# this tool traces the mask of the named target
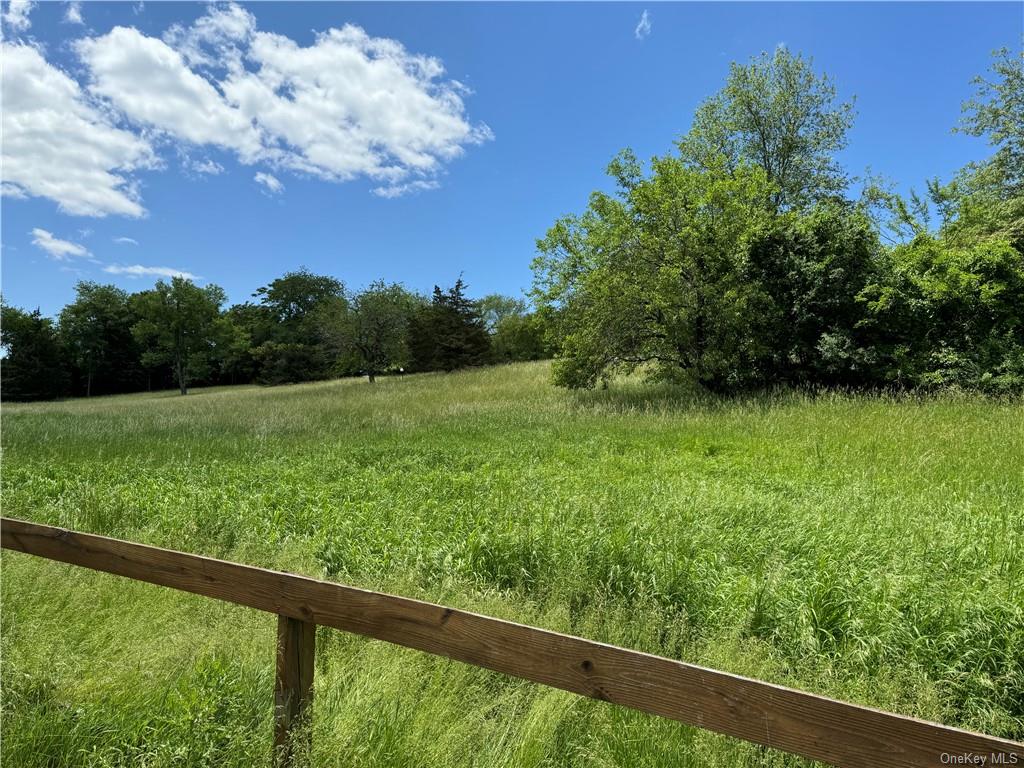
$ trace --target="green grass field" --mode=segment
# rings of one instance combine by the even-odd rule
[[[552,388],[547,364],[528,364],[452,374],[264,388],[213,389],[182,397],[165,393],[3,407],[3,514],[405,594],[678,658],[850,700],[1024,740],[1024,403],[950,397],[925,399],[793,394],[721,402],[624,380],[603,391],[579,394]],[[4,766],[262,766],[270,760],[275,619],[266,614],[5,551],[2,566],[2,757]],[[321,628],[318,643],[313,763],[322,766],[669,766],[804,765],[802,761],[740,742],[385,644]]]

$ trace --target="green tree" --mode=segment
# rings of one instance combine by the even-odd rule
[[[540,315],[535,313],[521,315],[512,314],[500,319],[492,336],[492,347],[494,360],[501,362],[514,362],[538,360],[550,356],[545,341],[545,328]]]
[[[757,363],[766,383],[775,382],[858,385],[868,382],[874,375],[860,353],[860,327],[868,312],[857,296],[869,285],[880,279],[881,245],[874,224],[861,207],[829,200],[801,213],[793,211],[774,217],[749,237],[745,267],[746,280],[761,287],[767,297],[757,327],[764,340],[764,357]]]
[[[986,240],[960,248],[932,235],[923,234],[893,249],[881,282],[867,286],[861,294],[869,313],[863,324],[867,339],[864,352],[874,362],[884,383],[929,388],[952,386],[993,391],[1017,391],[1024,387],[1024,256],[1004,241]]]
[[[341,328],[340,346],[351,348],[355,353],[359,369],[367,374],[370,383],[374,382],[378,374],[409,364],[409,325],[411,317],[422,300],[398,284],[388,284],[382,281],[377,281],[353,297]]]
[[[219,359],[220,372],[226,382],[233,384],[255,381],[258,370],[258,364],[255,354],[258,347],[267,340],[270,323],[269,316],[264,307],[247,302],[233,305],[223,314],[223,321],[226,325],[224,333],[227,343]]]
[[[8,305],[0,301],[0,347],[3,353],[2,364],[0,368],[0,392],[3,400],[29,400],[54,399],[65,393],[67,382],[67,367],[57,330],[50,319],[42,316],[38,309],[30,313]]]
[[[435,285],[431,302],[414,313],[410,323],[410,349],[412,365],[417,370],[440,370],[451,371],[463,367],[479,365],[487,362],[490,352],[490,341],[481,318],[478,304],[465,296],[466,286],[460,277],[454,285],[446,291]]]
[[[841,192],[847,187],[847,177],[834,156],[845,147],[847,133],[853,122],[853,102],[837,102],[835,86],[827,76],[815,74],[810,60],[779,46],[773,54],[764,53],[744,65],[732,63],[725,87],[699,107],[690,130],[679,143],[683,158],[700,168],[713,172],[723,156],[731,170],[751,162],[763,169],[769,181],[777,187],[771,198],[775,208],[799,207]]]
[[[136,320],[129,306],[129,296],[126,292],[111,285],[101,285],[91,282],[79,282],[76,287],[76,298],[61,311],[59,319],[60,332],[73,362],[85,377],[85,395],[90,396],[94,391],[109,392],[126,391],[137,387],[140,382],[139,351],[131,330]]]
[[[996,151],[985,161],[968,164],[948,186],[933,182],[929,186],[933,201],[943,214],[942,235],[961,246],[986,238],[1005,240],[1024,252],[1024,54],[1002,50],[995,52],[990,78],[979,76],[973,81],[977,88],[975,96],[963,105],[963,116],[956,130],[973,136],[984,137]]]
[[[224,290],[214,284],[201,288],[181,277],[173,277],[170,283],[158,281],[152,290],[141,292],[132,296],[132,306],[139,319],[132,329],[134,336],[144,349],[143,362],[148,365],[169,365],[182,395],[187,394],[190,382],[207,374],[215,358],[223,329],[220,319],[220,308],[225,300]]]
[[[260,380],[272,384],[328,378],[334,370],[336,358],[329,347],[327,330],[334,320],[345,312],[346,302],[344,283],[332,277],[314,274],[305,269],[290,272],[254,292],[264,313],[265,324],[255,329],[255,349],[253,355],[258,364]]]
[[[1012,52],[1005,48],[995,52],[991,80],[979,75],[973,81],[977,89],[975,96],[963,104],[963,115],[958,130],[969,135],[986,138],[991,146],[995,147],[995,154],[985,164],[994,167],[999,185],[1006,196],[1024,194],[1024,53]]]
[[[499,324],[504,320],[511,317],[521,317],[526,315],[528,310],[527,304],[523,299],[495,293],[482,297],[477,303],[479,312],[488,333],[493,335],[496,331]]]
[[[676,157],[655,158],[648,177],[634,156],[626,151],[608,167],[619,188],[616,196],[595,192],[583,216],[562,218],[538,244],[540,254],[534,262],[536,303],[552,318],[561,353],[554,370],[557,383],[572,387],[589,387],[615,372],[645,367],[658,377],[685,375],[714,390],[741,387],[757,380],[756,361],[762,356],[761,315],[770,298],[744,273],[747,238],[765,222],[773,188],[762,169],[745,163],[730,169],[723,158],[707,169],[698,169]]]

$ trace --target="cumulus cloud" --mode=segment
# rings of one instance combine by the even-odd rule
[[[120,244],[133,245],[139,245],[138,241],[132,238],[123,236],[113,238],[113,242]]]
[[[255,174],[254,178],[256,182],[262,185],[272,194],[279,194],[284,190],[284,186],[277,178],[270,174],[263,172],[259,172]]]
[[[225,102],[213,84],[186,66],[183,56],[160,39],[146,36],[134,28],[119,26],[99,38],[86,38],[76,42],[75,49],[90,73],[90,92],[107,100],[133,122],[197,145],[213,145],[236,150],[244,162],[255,162],[260,157],[261,143],[259,133],[251,121]]]
[[[180,52],[191,66],[211,68],[224,68],[236,70],[242,66],[242,52],[238,44],[248,42],[256,31],[256,19],[250,12],[235,4],[224,6],[211,6],[207,14],[196,20],[192,26],[187,28],[177,23],[170,27],[163,37],[166,42]]]
[[[82,5],[80,0],[72,0],[67,5],[63,21],[66,23],[82,25],[84,22],[82,15]]]
[[[82,245],[55,237],[51,232],[40,228],[34,228],[30,233],[33,237],[32,242],[54,259],[62,261],[72,257],[85,257],[90,256],[90,252]]]
[[[237,4],[213,6],[191,26],[174,25],[161,37],[150,36],[131,26],[117,26],[104,35],[83,38],[72,45],[85,70],[85,86],[46,61],[37,46],[4,43],[3,194],[47,197],[73,215],[143,215],[136,170],[161,167],[156,148],[172,146],[186,156],[195,148],[216,148],[234,154],[242,164],[260,166],[277,174],[298,173],[337,183],[362,178],[375,182],[374,193],[388,197],[435,188],[446,165],[472,146],[494,138],[486,124],[470,122],[464,100],[470,90],[447,76],[439,59],[408,51],[399,41],[373,37],[353,24],[318,33],[309,46],[282,35],[259,30],[254,15]],[[187,172],[218,173],[224,168],[210,160],[183,165]],[[27,20],[27,5],[21,1],[6,14]],[[74,3],[68,6],[69,18],[78,9]]]
[[[16,197],[37,196],[54,200],[64,212],[78,215],[101,216],[116,214],[138,217],[144,213],[136,186],[128,175],[131,171],[156,166],[156,159],[149,143],[132,132],[117,127],[106,114],[91,104],[75,80],[46,61],[40,51],[31,44],[2,44],[3,62],[2,158],[4,181],[2,194]]]
[[[488,126],[469,122],[463,98],[469,91],[458,81],[446,79],[443,65],[438,59],[409,52],[396,40],[372,37],[353,24],[319,33],[312,45],[303,46],[283,35],[259,31],[252,14],[236,5],[216,7],[189,27],[174,26],[159,40],[129,27],[117,27],[106,35],[78,42],[77,50],[91,75],[90,89],[134,122],[179,140],[231,150],[246,164],[265,163],[277,168],[311,174],[335,182],[363,176],[392,184],[408,179],[433,177],[449,161],[464,153],[466,147],[493,138]]]
[[[649,36],[651,32],[651,23],[649,13],[645,8],[635,28],[634,33],[636,39],[641,40]]]
[[[7,5],[7,9],[2,15],[3,24],[12,31],[17,32],[22,32],[28,30],[31,26],[31,21],[29,15],[36,4],[31,0],[11,0]]]
[[[190,280],[195,280],[200,279],[195,275],[186,271],[170,267],[159,266],[127,265],[121,265],[111,264],[103,267],[103,271],[110,274],[121,275],[132,277],[154,276],[161,277],[180,277]]]

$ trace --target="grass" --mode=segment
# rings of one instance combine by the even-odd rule
[[[263,388],[209,389],[182,398],[163,393],[3,407],[3,514],[406,594],[685,660],[1019,740],[1024,732],[1024,403],[951,396],[927,399],[793,394],[721,402],[624,380],[603,391],[575,395],[549,386],[547,364],[528,364],[451,374]],[[6,552],[2,561],[2,760],[10,766],[255,766],[268,764],[275,633],[271,615]],[[751,745],[403,649],[321,628],[318,645],[313,763],[319,766],[777,766],[807,763]]]

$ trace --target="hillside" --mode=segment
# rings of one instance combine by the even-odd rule
[[[582,395],[553,388],[547,362],[454,373],[337,381],[274,388],[240,387],[4,406],[3,514],[412,595],[1016,739],[1024,739],[1024,403],[971,397],[895,398],[827,394],[720,400],[628,380]],[[2,617],[3,759],[9,765],[263,765],[271,727],[273,616],[4,552]],[[792,765],[800,763],[738,742],[397,648],[321,629],[314,724],[317,765]]]

